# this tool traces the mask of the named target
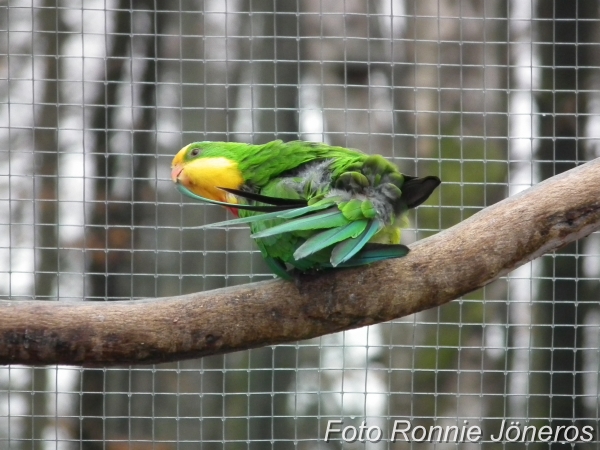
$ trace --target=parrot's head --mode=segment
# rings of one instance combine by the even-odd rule
[[[237,203],[236,197],[219,188],[240,189],[244,181],[243,176],[236,161],[232,158],[232,154],[228,149],[226,143],[204,142],[196,142],[186,146],[179,151],[174,158],[171,165],[171,178],[173,182],[184,187],[198,196],[222,202]]]

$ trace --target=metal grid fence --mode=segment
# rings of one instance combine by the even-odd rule
[[[227,217],[220,208],[184,201],[169,182],[169,161],[181,146],[200,139],[263,143],[273,139],[322,141],[389,156],[408,174],[438,174],[444,184],[413,216],[402,240],[407,243],[427,237],[532,184],[598,155],[599,3],[593,0],[484,1],[414,0],[361,1],[289,0],[195,0],[32,2],[15,0],[0,5],[0,295],[5,299],[108,300],[174,295],[271,278],[245,228],[199,230],[198,226]],[[600,238],[596,234],[519,269],[479,291],[440,308],[388,323],[302,342],[150,367],[88,369],[68,367],[5,367],[0,369],[0,449],[115,449],[412,448],[397,431],[409,424],[420,447],[447,448],[427,435],[432,426],[480,427],[481,438],[448,436],[449,446],[485,445],[496,449],[524,436],[524,427],[550,427],[550,444],[539,433],[529,448],[568,446],[598,449],[600,314],[597,304],[600,272]],[[494,438],[513,422],[519,422],[501,443]]]

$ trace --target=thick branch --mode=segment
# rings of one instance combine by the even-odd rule
[[[329,272],[314,276],[303,276],[295,283],[276,280],[175,297],[117,302],[0,301],[0,363],[109,365],[163,362],[191,358],[304,339],[390,320],[443,304],[485,285],[528,261],[600,229],[600,158],[591,162],[552,178],[520,194],[489,207],[454,227],[415,244],[407,257],[362,268]]]

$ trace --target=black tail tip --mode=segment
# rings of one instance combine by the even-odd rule
[[[402,199],[406,203],[408,208],[414,208],[426,201],[436,188],[440,185],[441,181],[437,176],[429,176],[421,178],[404,176],[406,180],[402,187]]]

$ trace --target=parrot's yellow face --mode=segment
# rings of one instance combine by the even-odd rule
[[[201,157],[201,150],[191,144],[178,151],[171,164],[171,177],[173,182],[182,185],[195,194],[213,200],[231,203],[237,203],[236,197],[218,188],[240,189],[244,181],[241,173],[236,162],[224,157]]]

